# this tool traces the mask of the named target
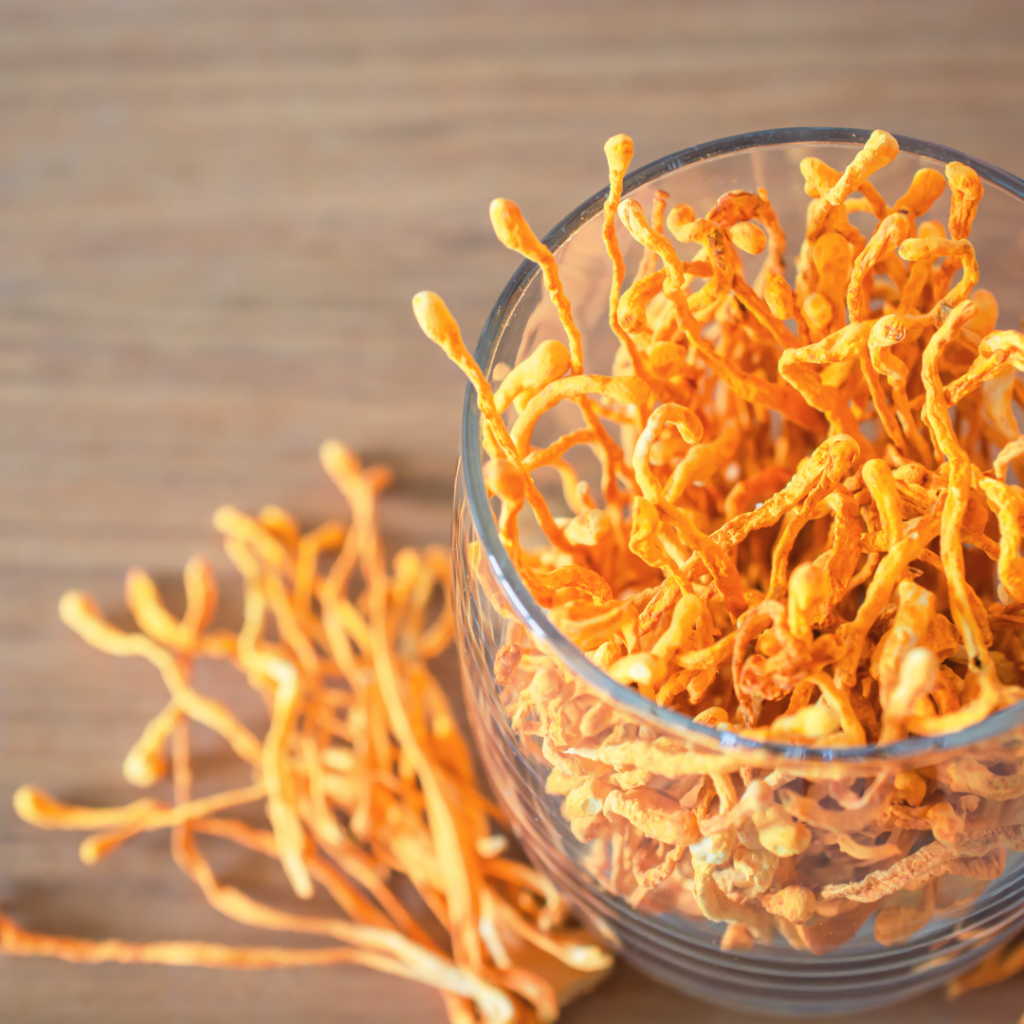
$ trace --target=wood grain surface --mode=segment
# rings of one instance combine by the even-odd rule
[[[77,862],[75,837],[24,827],[10,811],[9,793],[28,780],[78,802],[130,799],[119,759],[164,697],[151,671],[89,652],[57,623],[56,598],[68,586],[90,590],[119,619],[124,568],[145,564],[181,598],[175,575],[191,552],[208,553],[228,580],[208,516],[223,501],[251,510],[277,501],[310,524],[336,512],[337,502],[315,459],[318,442],[335,435],[398,470],[383,518],[389,545],[447,539],[463,382],[417,332],[409,297],[424,286],[442,292],[472,338],[517,261],[490,236],[486,205],[495,194],[515,197],[540,233],[603,184],[602,140],[620,130],[635,136],[637,165],[687,145],[751,129],[812,123],[880,128],[945,143],[1024,174],[1024,10],[1018,2],[709,3],[373,2],[0,2],[0,905],[28,927],[90,937],[251,939],[243,929],[218,917],[170,864],[164,836],[147,836],[91,870]],[[0,1020],[13,1024],[83,1022],[177,1024],[443,1021],[439,999],[419,987],[354,968],[241,974],[178,969],[81,966],[0,959]],[[632,1021],[744,1024],[756,1018],[714,1009],[665,990],[624,966],[606,987],[565,1012],[568,1024]],[[938,995],[889,1011],[844,1019],[906,1024],[1015,1021],[1024,1007],[1024,978],[949,1005]],[[241,852],[217,864],[226,879],[259,890],[271,884],[269,866]],[[212,743],[198,754],[220,772]],[[203,682],[215,692],[229,684],[213,673]]]

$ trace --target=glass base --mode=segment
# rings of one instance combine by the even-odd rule
[[[471,721],[488,775],[496,786],[496,795],[530,861],[556,884],[573,904],[582,922],[628,963],[660,984],[715,1005],[763,1016],[783,1018],[843,1015],[892,1005],[939,987],[974,964],[1001,942],[1021,916],[1018,881],[989,889],[968,915],[938,922],[914,940],[886,950],[871,942],[863,951],[852,952],[849,945],[817,957],[789,948],[783,943],[746,952],[721,950],[719,942],[725,926],[636,911],[625,901],[585,882],[577,865],[562,851],[547,814],[529,806],[535,797],[502,762],[505,750],[485,740],[477,709],[467,692]],[[870,920],[864,928],[870,936]]]

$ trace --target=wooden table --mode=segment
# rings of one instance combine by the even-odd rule
[[[805,123],[882,127],[954,146],[1024,173],[1022,9],[1012,2],[859,3],[493,3],[99,2],[0,2],[0,905],[28,927],[87,936],[249,938],[217,915],[169,864],[164,837],[145,838],[91,870],[78,864],[74,837],[31,830],[13,817],[8,794],[30,780],[74,801],[119,802],[132,796],[119,774],[120,757],[163,698],[151,671],[89,652],[56,621],[55,602],[65,587],[87,588],[117,617],[123,569],[144,564],[180,599],[179,566],[196,550],[220,559],[208,515],[223,501],[252,510],[279,501],[313,524],[338,506],[315,458],[319,440],[335,435],[398,470],[383,520],[390,544],[447,539],[463,381],[415,329],[408,298],[421,287],[441,291],[472,337],[517,261],[492,239],[485,207],[494,195],[514,196],[541,232],[603,183],[602,140],[617,130],[634,134],[638,165],[686,145],[750,129]],[[0,960],[0,1017],[6,1022],[323,1022],[442,1021],[440,1001],[416,986],[355,969],[244,974]],[[752,1020],[684,999],[622,967],[607,986],[565,1013],[567,1022]],[[938,995],[861,1021],[1010,1023],[1024,1007],[1024,979],[949,1006]],[[241,854],[223,866],[227,879],[265,885],[266,867]]]

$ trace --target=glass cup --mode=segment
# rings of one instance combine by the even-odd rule
[[[907,999],[957,975],[1010,935],[1024,917],[1020,823],[1024,823],[1024,705],[1015,705],[960,733],[871,747],[817,748],[758,742],[700,724],[615,682],[556,629],[520,579],[501,543],[483,479],[479,413],[470,389],[465,406],[453,536],[457,627],[466,701],[475,739],[495,792],[528,856],[570,897],[584,921],[626,960],[662,983],[717,1004],[781,1016],[850,1012]],[[683,150],[631,173],[623,190],[646,208],[658,188],[702,211],[727,190],[766,188],[789,239],[802,238],[807,199],[798,165],[808,155],[843,168],[870,134],[859,130],[799,128],[753,133]],[[652,837],[621,816],[610,833],[600,804],[614,771],[614,785],[628,786],[641,778],[684,806],[706,779],[727,778],[739,790],[764,777],[789,793],[784,815],[762,810],[755,832],[701,840],[699,865],[689,850]],[[883,195],[901,195],[915,170],[958,160],[977,169],[987,189],[971,234],[982,270],[982,284],[1000,299],[1002,326],[1017,326],[1024,311],[1024,181],[969,157],[929,143],[899,137],[900,156],[871,179]],[[606,324],[610,268],[600,240],[603,190],[568,215],[547,236],[583,337],[587,372],[609,373],[617,342]],[[483,330],[475,358],[490,379],[499,365],[514,366],[547,337],[564,338],[535,264],[526,261],[507,283]],[[803,845],[800,901],[770,914],[755,897],[786,854]],[[518,703],[542,666],[554,667],[575,693],[571,713],[554,697],[541,720]],[[614,764],[597,764],[578,752],[612,729],[620,740]],[[887,882],[847,886],[899,862],[918,879],[909,888]],[[617,224],[630,281],[640,250]],[[913,809],[924,797],[925,805],[945,805],[924,823]],[[899,851],[872,861],[872,844],[883,854],[895,834],[903,838]],[[928,216],[946,218],[948,190]]]

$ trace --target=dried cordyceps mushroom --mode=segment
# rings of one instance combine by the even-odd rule
[[[919,172],[892,207],[868,179],[898,156],[897,140],[878,130],[844,170],[810,157],[799,165],[811,200],[793,288],[782,275],[787,241],[765,190],[725,193],[704,217],[658,191],[648,220],[636,199],[621,197],[633,143],[619,135],[605,145],[610,181],[602,234],[613,269],[608,321],[621,346],[609,377],[587,373],[579,332],[552,256],[510,201],[496,199],[490,211],[500,241],[538,263],[569,343],[548,339],[506,377],[495,399],[439,296],[424,291],[413,300],[420,326],[467,374],[476,389],[486,450],[485,481],[509,556],[551,621],[615,682],[712,728],[745,738],[821,748],[847,748],[955,733],[1024,697],[1024,563],[1020,555],[1024,491],[1004,477],[1024,452],[1011,403],[1022,399],[1013,374],[1024,367],[1024,336],[996,329],[996,299],[977,289],[980,268],[968,235],[984,191],[978,173],[961,163]],[[494,676],[512,726],[549,771],[547,785],[586,851],[581,858],[605,889],[652,913],[671,911],[725,924],[723,948],[746,949],[780,935],[796,949],[824,953],[850,939],[874,913],[877,942],[896,945],[980,891],[1024,845],[1024,744],[1012,736],[915,766],[813,759],[794,765],[752,744],[723,747],[657,734],[579,679],[516,624],[480,567],[481,584],[508,621]],[[602,505],[571,471],[560,474],[567,516],[553,513],[531,477],[539,468],[560,465],[578,447],[592,449],[602,470]],[[578,404],[584,424],[539,449],[531,442],[540,417],[566,402]],[[616,215],[645,252],[630,286],[613,224]],[[520,543],[517,521],[527,500],[551,546],[532,550]],[[952,197],[948,228],[924,218],[949,181]],[[760,274],[748,285],[741,256],[766,250]],[[1024,962],[1015,950],[989,970],[996,976]],[[849,219],[855,213],[875,220],[867,237]]]
[[[180,620],[168,612],[152,579],[139,569],[128,573],[125,598],[140,630],[127,633],[106,620],[88,595],[70,591],[60,601],[61,619],[90,645],[115,656],[145,658],[159,671],[172,699],[145,728],[123,764],[126,780],[145,789],[171,774],[174,804],[143,798],[117,808],[90,808],[65,805],[33,786],[21,786],[13,800],[18,816],[37,827],[90,832],[79,848],[82,861],[92,865],[141,832],[169,829],[174,860],[221,914],[254,927],[318,937],[331,944],[308,949],[187,942],[94,941],[32,933],[0,913],[0,952],[16,956],[51,956],[74,962],[112,962],[251,969],[357,963],[440,989],[454,1024],[553,1021],[564,1003],[606,976],[612,958],[580,929],[571,927],[566,903],[547,879],[525,864],[502,856],[509,842],[491,827],[502,815],[475,785],[470,754],[441,688],[425,664],[449,644],[452,633],[449,554],[440,548],[401,549],[388,568],[377,526],[377,498],[391,476],[382,466],[365,468],[338,442],[326,442],[320,459],[352,509],[352,523],[329,522],[305,534],[287,513],[271,505],[254,518],[227,506],[213,517],[229,557],[245,581],[244,620],[238,632],[210,629],[219,597],[210,564],[195,558],[185,567],[186,612]],[[308,899],[319,885],[334,899],[341,914],[329,917],[284,912],[218,880],[202,851],[202,836],[230,842],[278,860],[294,893]],[[252,771],[250,786],[194,799],[188,729],[193,721],[211,728]],[[228,660],[265,702],[270,727],[258,738],[225,703],[206,697],[192,686],[193,665],[201,657]],[[259,828],[222,812],[262,801],[270,828]],[[404,874],[423,906],[417,909],[398,899],[390,880]],[[424,927],[429,912],[437,928]]]

